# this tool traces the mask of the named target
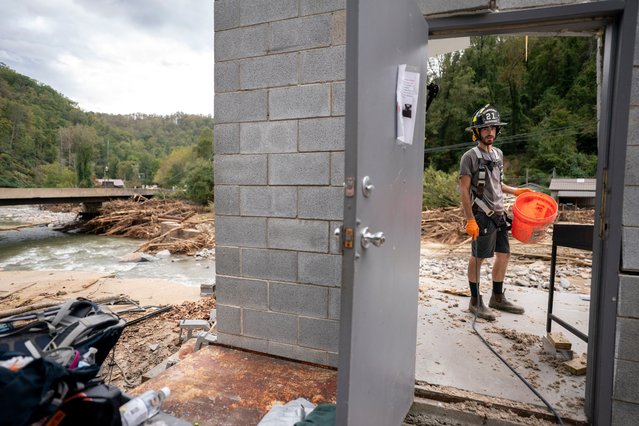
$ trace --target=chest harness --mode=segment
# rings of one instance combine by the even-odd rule
[[[479,166],[477,172],[473,173],[473,177],[477,176],[477,180],[472,179],[471,190],[473,197],[473,209],[481,209],[488,217],[492,217],[495,212],[489,208],[485,201],[483,200],[484,190],[488,173],[492,173],[493,168],[495,165],[499,167],[500,175],[500,183],[503,182],[503,163],[499,151],[495,148],[496,159],[493,159],[492,153],[488,153],[489,158],[485,157],[481,149],[477,145],[472,149],[478,159]]]

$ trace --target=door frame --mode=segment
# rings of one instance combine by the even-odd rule
[[[602,86],[600,92],[598,142],[599,146],[594,230],[588,353],[588,366],[586,381],[585,410],[591,423],[604,425],[612,422],[612,399],[613,393],[617,303],[621,259],[622,231],[623,192],[629,115],[630,91],[632,76],[638,2],[626,2],[614,0],[504,12],[462,16],[427,20],[429,25],[429,39],[482,35],[529,33],[577,32],[605,30],[604,40]]]

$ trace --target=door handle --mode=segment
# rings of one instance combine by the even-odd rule
[[[364,227],[361,232],[361,246],[364,248],[368,248],[372,244],[377,247],[379,247],[385,243],[386,239],[384,233],[380,231],[380,232],[373,233],[369,232],[369,227]]]

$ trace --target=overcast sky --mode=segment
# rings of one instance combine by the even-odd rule
[[[191,114],[213,115],[213,0],[0,0],[0,61],[20,73],[46,84],[78,104],[82,110],[118,114],[137,112],[166,115],[180,111]]]

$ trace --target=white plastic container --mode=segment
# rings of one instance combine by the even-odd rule
[[[168,387],[164,387],[158,391],[153,390],[148,391],[124,404],[119,408],[122,424],[122,426],[136,426],[158,413],[164,400],[170,395],[170,390]]]

